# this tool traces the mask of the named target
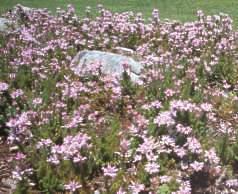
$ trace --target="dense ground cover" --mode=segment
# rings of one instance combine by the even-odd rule
[[[85,8],[90,5],[94,11],[97,4],[100,3],[104,5],[108,9],[114,12],[132,11],[137,12],[141,12],[146,18],[149,17],[153,9],[156,8],[160,10],[160,17],[164,19],[165,18],[174,19],[184,21],[195,19],[195,15],[197,10],[203,10],[207,14],[217,14],[221,11],[228,14],[232,17],[236,24],[238,24],[238,1],[234,0],[178,0],[117,0],[115,5],[115,0],[91,0],[87,1],[83,0],[39,0],[1,0],[0,3],[0,13],[7,9],[9,9],[19,3],[29,7],[42,8],[48,8],[54,12],[57,7],[66,8],[67,4],[73,4],[75,7],[77,13],[81,15],[85,15]]]
[[[127,13],[113,14],[99,5],[97,18],[90,17],[90,10],[86,11],[88,18],[78,19],[73,7],[69,6],[66,11],[58,10],[56,15],[50,15],[45,9],[25,12],[14,11],[5,15],[18,23],[18,30],[8,34],[0,34],[0,111],[0,130],[10,146],[16,146],[18,151],[9,161],[14,168],[12,174],[18,185],[16,193],[68,193],[92,193],[96,191],[103,193],[154,193],[163,194],[170,193],[177,194],[200,193],[238,193],[237,169],[238,165],[237,121],[238,101],[237,95],[238,85],[238,41],[238,32],[232,29],[232,20],[228,15],[222,14],[207,17],[199,10],[196,21],[184,23],[172,22],[161,22],[158,10],[153,11],[150,22],[145,23],[140,14]],[[129,78],[130,70],[125,68],[123,79],[119,80],[111,75],[105,75],[100,72],[100,64],[92,64],[88,70],[91,76],[84,76],[69,69],[71,62],[77,52],[85,49],[111,51],[117,46],[129,48],[135,51],[133,57],[146,65],[139,83],[132,83]]]

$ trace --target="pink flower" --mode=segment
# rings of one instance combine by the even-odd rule
[[[171,89],[166,89],[165,92],[164,92],[167,97],[170,97],[174,95],[175,93],[176,92]]]
[[[202,152],[201,145],[197,139],[193,137],[188,137],[187,140],[186,146],[187,145],[189,150],[193,153],[197,153],[198,154]]]
[[[154,162],[150,162],[146,164],[145,167],[146,172],[148,172],[150,174],[158,173],[159,171],[160,166],[156,163]]]
[[[104,176],[108,176],[113,178],[117,175],[118,169],[116,167],[109,165],[107,167],[103,167],[102,169],[104,174]]]
[[[73,159],[74,164],[75,163],[78,163],[83,161],[87,159],[87,158],[82,156],[79,154],[77,154]]]
[[[151,104],[151,106],[158,109],[162,107],[162,103],[161,102],[157,100],[158,101],[153,101]]]
[[[191,168],[197,172],[202,170],[204,166],[204,163],[202,162],[198,162],[196,161],[192,163],[191,162],[190,167],[193,167]]]
[[[221,161],[220,160],[216,153],[214,148],[209,149],[211,150],[205,151],[205,155],[204,155],[207,160],[211,163],[213,164],[217,164]]]
[[[124,192],[123,189],[121,187],[120,188],[117,192],[116,194],[126,194],[125,190]]]
[[[228,180],[227,180],[225,184],[226,184],[226,186],[230,188],[234,187],[238,187],[238,179],[230,179]]]
[[[182,182],[180,186],[178,191],[176,192],[172,192],[172,194],[191,194],[192,192],[191,185],[189,181],[185,181],[183,182]]]
[[[42,100],[43,102],[42,98],[37,98],[33,99],[33,103],[32,101],[33,105],[38,105],[42,104]]]
[[[8,84],[4,82],[0,82],[0,92],[6,91],[9,87],[9,85]]]
[[[138,149],[137,147],[137,152],[142,153],[140,154],[144,154],[146,155],[151,153],[158,148],[159,148],[159,143],[152,137],[146,138],[148,137],[144,137],[143,140],[145,141],[141,144],[140,145]]]
[[[201,103],[201,109],[206,112],[208,112],[212,111],[212,107],[213,108],[211,104],[207,103],[203,103],[202,105]]]
[[[165,112],[161,112],[154,120],[154,123],[158,125],[159,126],[165,125],[166,126],[170,126],[175,124],[175,122],[173,118],[172,119],[172,115],[170,111],[163,111]]]
[[[163,183],[167,183],[171,181],[172,177],[165,175],[164,176],[160,176],[160,182]]]
[[[74,181],[70,181],[69,183],[64,185],[64,187],[65,189],[70,191],[73,192],[82,187],[78,182]]]
[[[138,194],[145,189],[145,185],[143,184],[135,183],[133,182],[129,187],[132,193],[134,194]]]
[[[182,158],[186,155],[187,151],[182,147],[176,147],[175,146],[174,151],[180,158]]]
[[[50,156],[47,160],[47,162],[49,162],[53,164],[58,165],[60,162],[57,156],[57,155],[54,154]]]
[[[53,145],[51,148],[51,154],[52,154],[47,161],[52,162],[50,163],[58,164],[62,159],[65,160],[73,160],[73,162],[77,163],[83,161],[87,159],[87,157],[81,156],[81,151],[90,147],[90,145],[88,141],[90,140],[90,137],[87,135],[79,132],[77,135],[73,136],[66,136],[63,141],[63,144],[59,145]]]
[[[16,157],[15,155],[15,160],[21,160],[26,158],[26,155],[20,152],[17,152]]]
[[[39,149],[43,147],[50,147],[53,143],[51,139],[42,139],[36,144],[36,148]]]
[[[192,132],[192,128],[188,126],[186,126],[186,127],[181,124],[177,124],[176,126],[176,130],[180,133],[186,135],[190,134]]]
[[[23,95],[24,93],[21,89],[17,89],[17,90],[12,92],[11,95],[12,98],[14,99],[19,97]]]

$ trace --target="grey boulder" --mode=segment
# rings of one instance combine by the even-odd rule
[[[12,9],[17,12],[18,11],[24,12],[25,13],[29,13],[33,11],[35,9],[28,7],[24,6],[20,4],[18,4]]]
[[[27,19],[28,15],[32,14],[36,11],[42,11],[42,9],[37,9],[24,6],[20,4],[18,4],[14,7],[13,7],[12,11],[17,18],[18,20],[22,20]]]
[[[29,13],[33,10],[31,8],[25,7],[19,4],[15,6],[12,10],[13,13],[18,17],[14,19],[14,22],[12,18],[11,20],[6,18],[0,17],[0,33],[4,33],[5,34],[10,33],[16,31],[20,30],[19,29],[19,28],[18,24],[17,26],[18,20],[21,18],[19,17],[27,13]]]
[[[125,56],[108,52],[99,51],[95,50],[91,51],[86,50],[80,52],[76,55],[72,61],[71,65],[71,69],[77,74],[82,76],[87,75],[88,75],[89,71],[84,71],[87,69],[89,70],[94,68],[96,64],[100,64],[100,69],[102,73],[107,74],[114,75],[119,78],[121,78],[126,66],[129,71],[129,75],[132,81],[134,82],[138,82],[141,71],[143,69],[143,65],[130,57]]]
[[[0,32],[4,32],[5,33],[9,31],[10,30],[10,26],[12,23],[12,21],[5,18],[0,18]]]

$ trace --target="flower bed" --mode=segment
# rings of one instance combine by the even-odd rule
[[[118,14],[114,14],[100,6],[98,7],[99,16],[95,18],[90,17],[90,11],[87,18],[79,18],[75,13],[73,7],[69,6],[67,10],[58,9],[56,17],[45,10],[35,10],[21,14],[20,19],[16,12],[7,13],[6,17],[17,22],[19,30],[6,34],[0,34],[0,108],[0,133],[7,138],[8,146],[18,146],[11,160],[13,167],[12,178],[18,182],[16,193],[31,193],[37,191],[44,193],[134,193],[184,194],[191,193],[238,193],[237,166],[237,157],[238,68],[237,60],[238,42],[238,32],[232,29],[232,19],[225,14],[206,16],[200,10],[196,21],[184,23],[168,21],[160,21],[158,9],[153,11],[150,22],[145,22],[143,16],[131,12]],[[115,47],[124,47],[134,50],[133,57],[140,60],[145,66],[139,83],[132,83],[126,69],[121,80],[109,75],[101,73],[100,66],[95,65],[90,77],[74,73],[70,68],[71,61],[78,51],[91,50],[113,51]]]

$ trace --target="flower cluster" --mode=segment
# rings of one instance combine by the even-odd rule
[[[71,160],[75,163],[83,162],[87,158],[84,156],[82,156],[80,152],[84,149],[86,149],[90,147],[90,144],[87,142],[91,139],[85,134],[80,133],[75,136],[66,136],[63,141],[63,144],[61,145],[55,145],[51,147],[51,152],[50,156],[47,161],[54,164],[59,164],[60,160],[60,159],[65,160]]]

